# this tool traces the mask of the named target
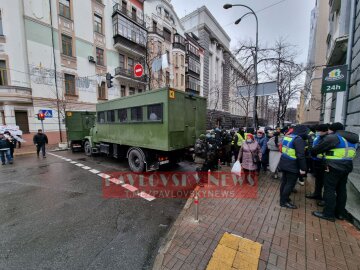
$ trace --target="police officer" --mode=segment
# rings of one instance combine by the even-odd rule
[[[279,164],[279,168],[282,172],[282,182],[280,188],[280,206],[285,207],[291,209],[295,209],[297,208],[291,201],[289,197],[296,184],[297,180],[301,175],[305,175],[307,170],[305,152],[305,148],[306,144],[305,142],[307,135],[307,130],[306,126],[302,125],[294,126],[292,133],[284,137],[282,144],[282,155]]]
[[[313,164],[313,174],[315,178],[315,188],[314,192],[306,195],[305,197],[309,199],[320,200],[322,200],[323,178],[324,178],[325,168],[325,161],[323,153],[321,153],[314,156],[312,156]],[[328,133],[328,124],[320,124],[315,128],[316,132],[316,136],[313,142],[311,149],[319,144],[323,141],[325,137]]]
[[[245,140],[245,136],[244,132],[242,128],[239,128],[238,132],[235,133],[232,141],[231,144],[232,145],[235,158],[235,160],[238,156],[239,150],[244,142]]]
[[[353,133],[344,131],[344,126],[340,123],[334,123],[329,126],[329,133],[320,144],[316,145],[312,150],[312,155],[314,156],[323,153],[326,161],[326,168],[324,178],[324,195],[325,206],[322,212],[318,211],[311,212],[313,215],[320,218],[331,221],[335,221],[335,217],[341,220],[344,220],[346,214],[345,209],[347,197],[346,187],[348,175],[353,169],[353,160],[356,154],[356,148],[359,141],[359,136]]]

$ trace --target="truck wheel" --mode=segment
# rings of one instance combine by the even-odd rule
[[[86,141],[84,145],[84,149],[86,157],[87,156],[91,156],[92,154],[92,149],[91,145],[89,141]]]
[[[145,168],[145,161],[141,152],[137,149],[133,149],[129,152],[128,157],[128,161],[130,169],[134,172],[140,173],[138,172],[143,172]]]

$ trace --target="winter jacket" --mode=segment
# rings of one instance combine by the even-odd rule
[[[275,151],[279,152],[280,151],[279,149],[280,144],[281,146],[282,141],[282,137],[278,136],[277,139],[278,137],[278,142],[276,145],[276,136],[274,136],[270,138],[267,143],[267,146],[270,151]]]
[[[253,158],[256,154],[261,160],[262,156],[261,150],[259,144],[255,141],[254,141],[251,143],[244,142],[239,152],[238,158],[241,162],[243,168],[247,170],[251,170],[252,171],[257,169],[257,164],[254,163]]]
[[[10,142],[5,138],[1,139],[0,140],[0,150],[6,150],[10,149]]]
[[[282,171],[286,171],[299,174],[301,170],[306,172],[307,170],[307,165],[306,161],[305,152],[306,143],[304,139],[305,138],[306,140],[307,134],[307,129],[306,127],[302,125],[297,125],[299,126],[294,127],[292,134],[298,136],[294,139],[293,144],[296,155],[296,159],[293,160],[288,158],[283,155],[285,154],[282,155],[279,163],[279,169]]]
[[[34,144],[42,145],[44,144],[48,144],[48,139],[46,135],[42,133],[43,134],[39,134],[39,133],[35,135],[34,134],[33,140]]]
[[[258,137],[256,135],[255,139],[258,143],[261,149],[262,156],[263,155],[267,154],[266,153],[267,147],[267,138],[266,136]]]
[[[324,137],[324,139],[317,145],[312,148],[311,153],[312,156],[315,156],[319,154],[323,154],[335,148],[340,142],[338,136],[337,138],[337,134],[341,136],[351,143],[355,144],[359,143],[359,137],[357,134],[346,131],[337,131],[336,133],[330,134]],[[353,162],[350,160],[326,160],[326,165],[336,170],[349,173],[353,170]]]

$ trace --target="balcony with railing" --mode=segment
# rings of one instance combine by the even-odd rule
[[[130,11],[126,8],[117,3],[113,6],[113,16],[116,14],[120,14],[125,16],[129,19],[136,23],[140,26],[144,28],[146,27],[146,24],[143,18],[137,15],[138,14]]]
[[[134,75],[134,71],[135,70],[122,67],[119,67],[115,68],[115,76],[120,76],[135,80],[141,82],[146,83],[147,81],[147,77],[148,76],[144,75],[141,77],[137,77]]]
[[[157,27],[151,27],[148,29],[148,33],[151,34],[156,34],[162,37],[164,37],[164,33],[163,30]]]
[[[120,15],[116,14],[113,18],[113,29],[114,47],[119,48],[125,50],[129,50],[130,52],[134,50],[141,54],[146,54],[147,36],[147,30],[140,27],[134,23],[126,19]]]
[[[0,88],[0,104],[3,102],[7,102],[28,103],[32,103],[32,92],[31,88],[21,87],[17,86],[13,86],[1,85]]]
[[[185,38],[178,34],[174,34],[174,38],[173,47],[175,49],[180,49],[184,51],[185,51]]]

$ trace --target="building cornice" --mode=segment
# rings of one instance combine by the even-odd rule
[[[216,25],[218,28],[222,33],[229,41],[230,43],[231,39],[230,37],[221,26],[216,19],[208,9],[206,6],[203,6],[195,10],[189,14],[184,17],[180,19],[181,21],[182,22],[192,17],[194,17],[202,12],[205,12]]]

